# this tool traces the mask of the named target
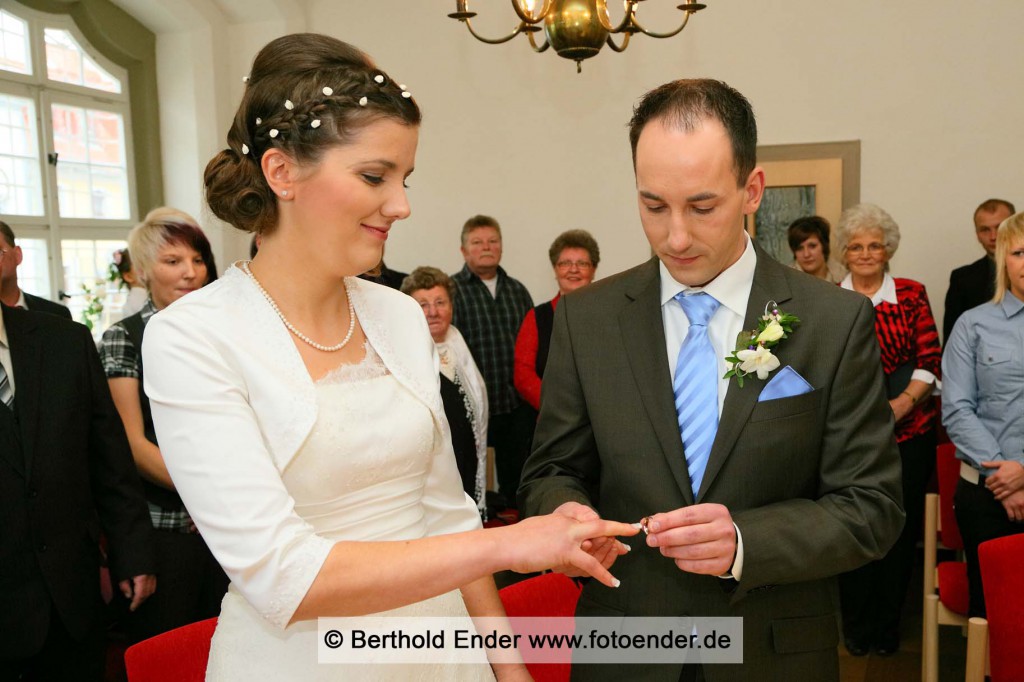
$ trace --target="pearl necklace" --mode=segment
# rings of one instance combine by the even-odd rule
[[[301,332],[287,320],[275,301],[263,287],[251,271],[249,265],[250,261],[243,261],[240,268],[253,282],[289,331],[302,341],[316,349],[325,352],[335,352],[345,347],[353,335],[355,328],[356,317],[353,302],[346,283],[345,287],[348,303],[348,310],[350,318],[349,328],[345,337],[339,344],[328,346],[317,343]]]

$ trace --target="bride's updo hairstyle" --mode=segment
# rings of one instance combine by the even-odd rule
[[[422,116],[410,93],[379,69],[365,53],[339,40],[324,35],[307,33],[284,36],[267,44],[255,58],[241,102],[227,136],[228,148],[218,153],[207,165],[204,176],[207,202],[215,215],[239,229],[265,235],[273,230],[278,218],[277,199],[263,175],[260,163],[263,153],[272,148],[280,149],[300,165],[315,165],[329,148],[351,142],[366,125],[381,119],[392,119],[410,126],[418,125]]]

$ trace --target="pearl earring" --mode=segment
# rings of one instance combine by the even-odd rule
[[[282,190],[280,195],[284,197],[288,195],[288,191],[286,190]]]

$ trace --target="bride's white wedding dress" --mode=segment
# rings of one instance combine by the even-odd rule
[[[281,477],[295,503],[295,512],[313,527],[318,535],[332,541],[396,541],[422,538],[428,534],[422,501],[433,493],[427,486],[433,452],[434,426],[430,410],[394,378],[368,343],[366,357],[360,364],[340,367],[316,383],[318,418],[310,434]],[[342,665],[317,663],[317,621],[297,622],[282,630],[264,619],[233,586],[226,595],[212,645],[206,678],[211,682],[267,680],[277,682],[356,680],[494,680],[490,668],[484,665]],[[467,616],[466,608],[458,590],[387,613],[414,616]],[[448,532],[435,528],[431,534]]]

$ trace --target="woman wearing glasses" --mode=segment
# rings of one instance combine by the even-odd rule
[[[876,330],[889,400],[896,423],[895,432],[903,468],[903,496],[906,521],[901,537],[884,558],[845,575],[840,580],[846,646],[852,655],[864,655],[872,645],[882,656],[894,654],[899,645],[899,618],[913,566],[915,542],[920,536],[924,493],[935,463],[937,409],[931,395],[940,376],[941,353],[935,324],[924,285],[913,280],[891,277],[888,265],[900,242],[899,227],[888,213],[873,204],[860,204],[846,210],[840,218],[836,236],[848,274],[840,285],[868,296],[874,305]]]
[[[585,230],[577,229],[564,232],[555,239],[548,251],[558,288],[558,294],[550,301],[535,307],[527,313],[519,329],[514,353],[514,384],[521,397],[535,409],[539,410],[542,378],[547,359],[555,309],[561,296],[591,283],[600,259],[600,252],[596,240]]]

